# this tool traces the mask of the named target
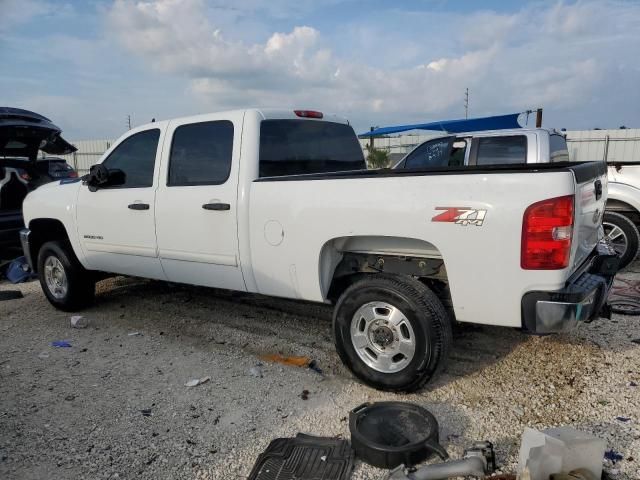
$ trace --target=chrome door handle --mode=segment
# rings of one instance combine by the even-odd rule
[[[206,210],[210,210],[223,211],[230,210],[230,204],[226,203],[209,203],[201,205],[203,206],[201,207]]]

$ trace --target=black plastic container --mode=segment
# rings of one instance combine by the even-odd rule
[[[447,452],[439,443],[438,423],[434,416],[427,410],[415,404],[400,402],[379,402],[362,404],[350,412],[349,419],[352,446],[358,458],[373,466],[389,469],[394,468],[402,464],[409,466],[417,464],[429,458],[435,454],[444,460],[448,458]]]

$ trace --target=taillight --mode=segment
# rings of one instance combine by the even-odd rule
[[[294,110],[294,112],[298,117],[323,119],[323,113],[318,111],[306,110]]]
[[[69,172],[68,177],[69,178],[76,178],[78,177],[78,173],[75,171],[71,171],[73,172]]]
[[[569,263],[571,247],[572,232],[574,220],[574,195],[569,195],[545,200],[530,205],[526,210],[523,217],[521,252],[521,268],[531,270],[554,270],[566,268]]]
[[[22,179],[26,181],[30,181],[32,177],[28,173],[24,172],[21,172],[19,175]]]

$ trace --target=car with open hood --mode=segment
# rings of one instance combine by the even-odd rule
[[[63,155],[75,152],[76,148],[61,137],[61,129],[45,117],[37,113],[21,109],[8,107],[0,107],[0,250],[19,245],[19,231],[24,225],[22,213],[22,204],[28,192],[43,183],[70,175],[70,166],[60,164],[59,159],[38,159],[38,152],[54,155]]]

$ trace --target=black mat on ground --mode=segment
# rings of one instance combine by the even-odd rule
[[[273,440],[264,452],[260,454],[247,480],[345,480],[350,479],[353,467],[354,454],[348,441],[333,438],[317,437],[303,434],[299,434],[294,438],[281,438]]]
[[[0,291],[0,301],[8,300],[19,299],[23,298],[23,295],[21,291],[17,290],[7,290],[5,291]]]

